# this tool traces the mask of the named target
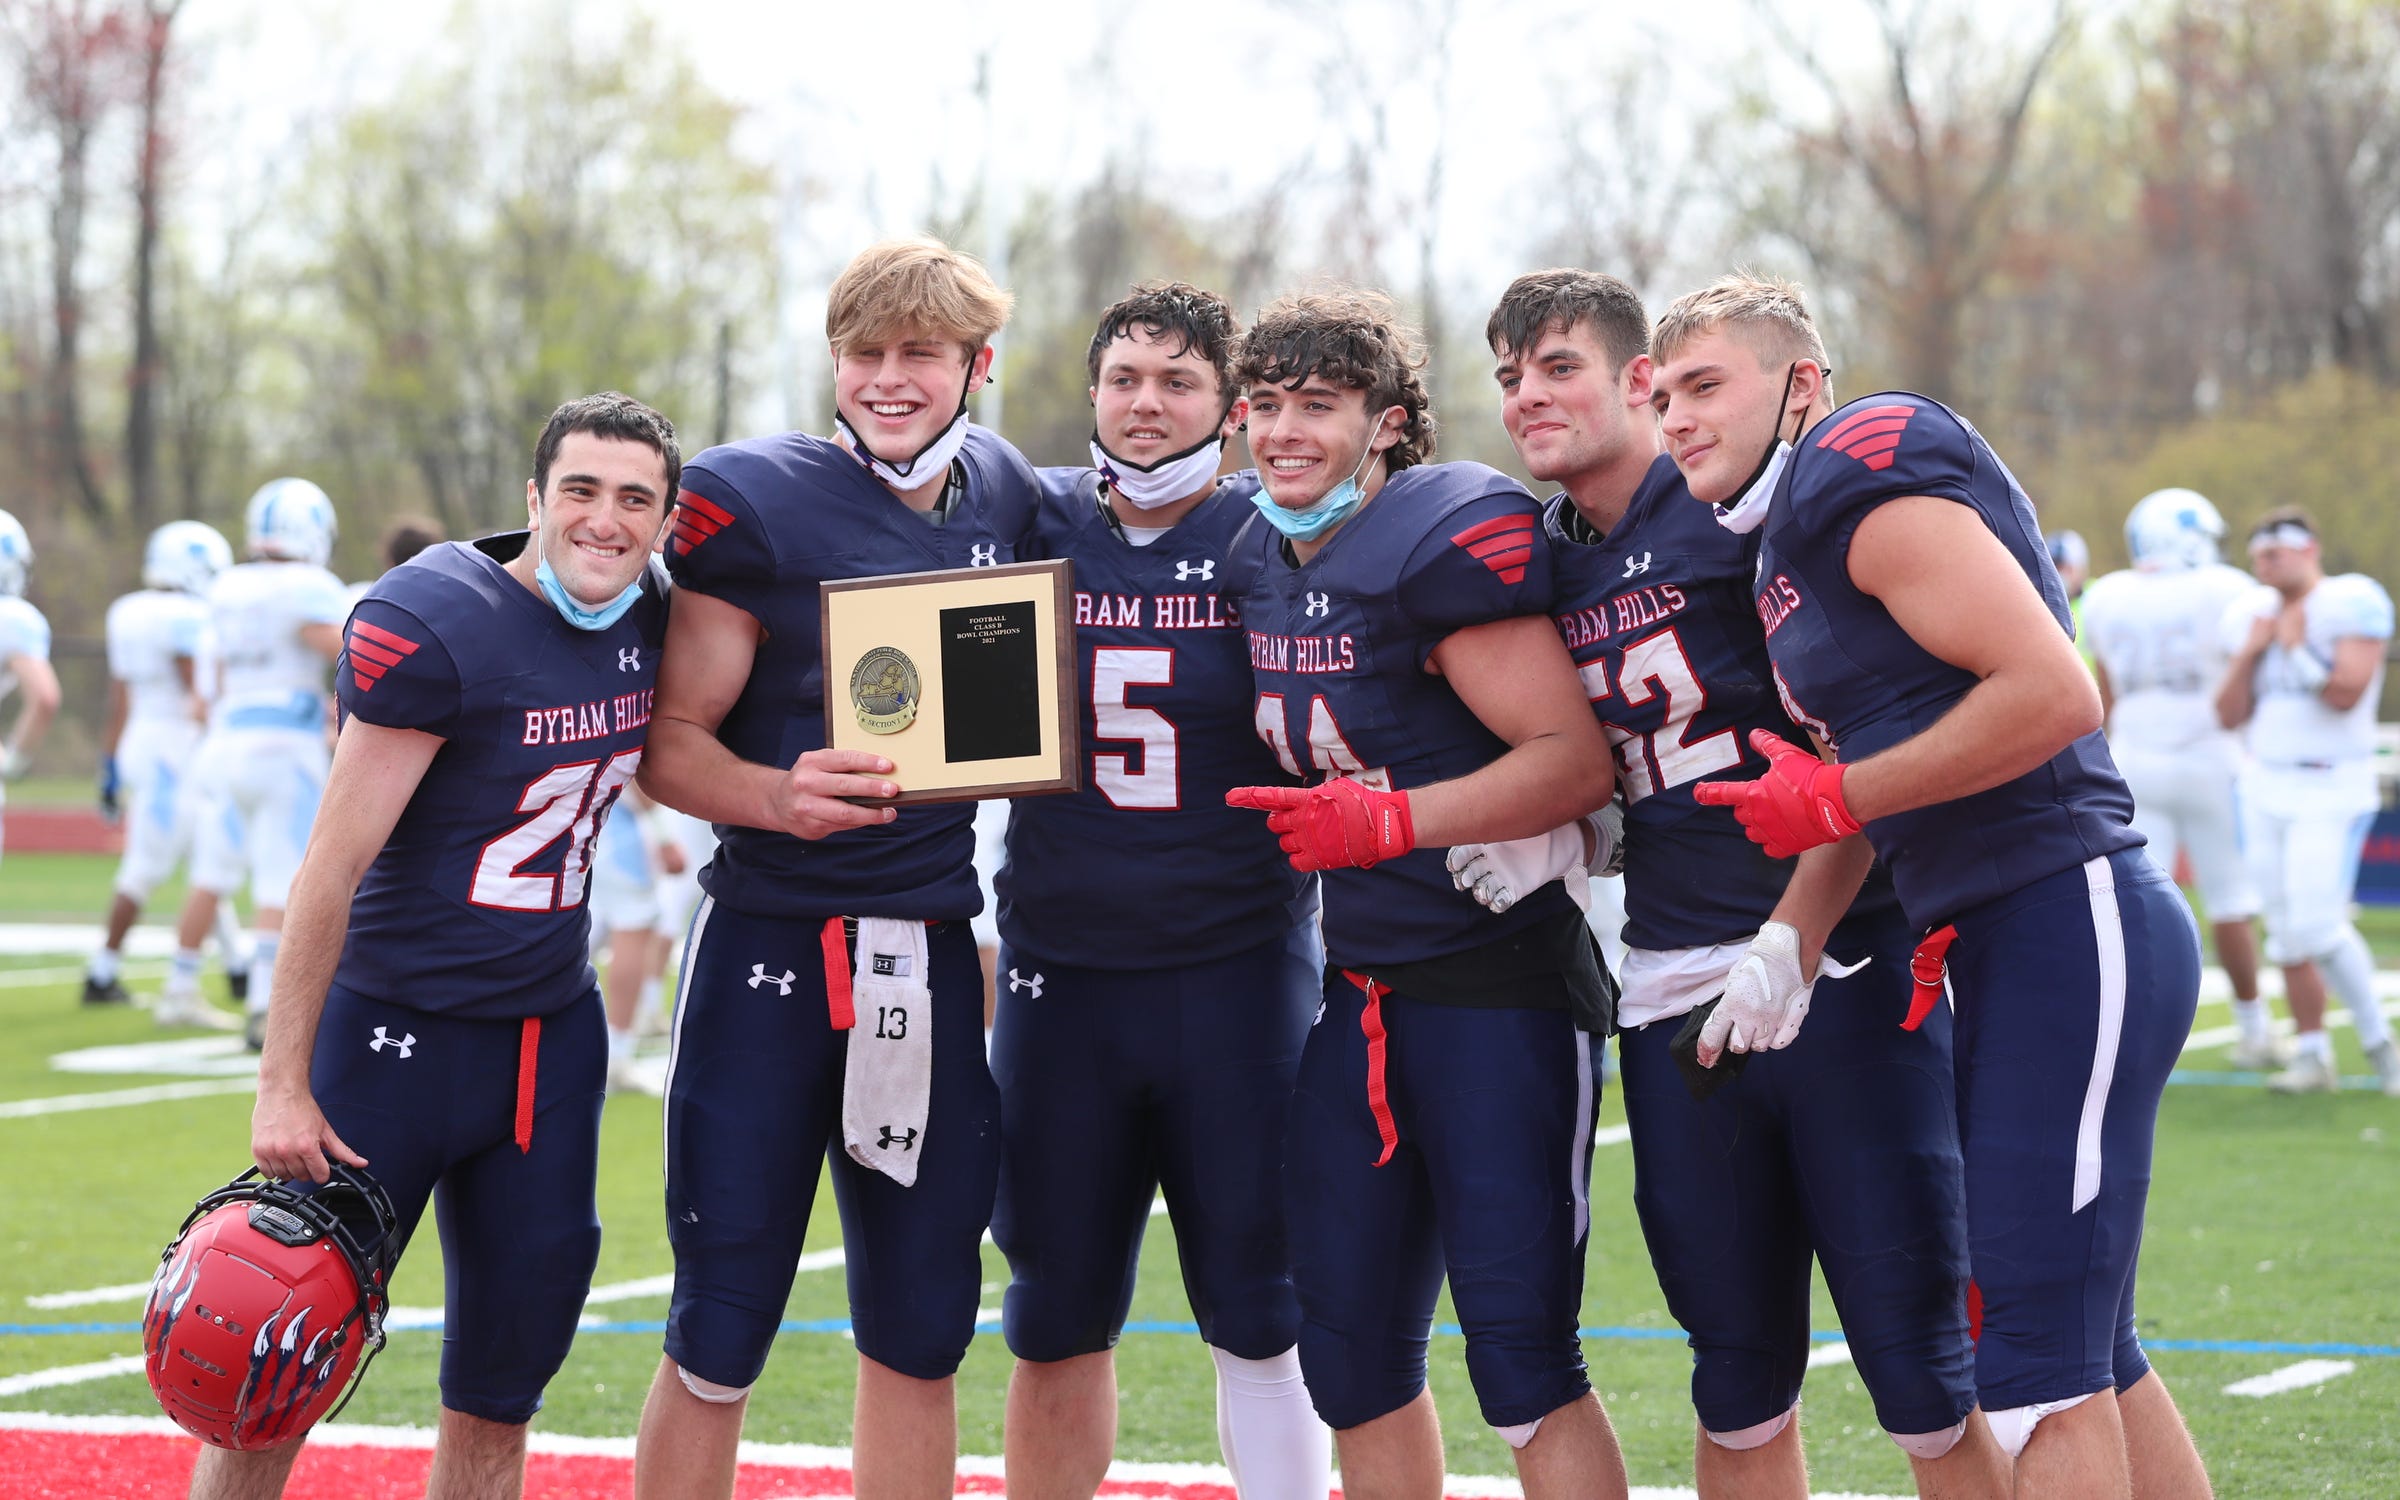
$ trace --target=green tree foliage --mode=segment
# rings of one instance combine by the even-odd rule
[[[446,51],[384,105],[350,115],[311,160],[298,194],[313,253],[300,278],[285,346],[303,378],[301,419],[337,470],[327,481],[352,517],[427,508],[460,533],[517,522],[531,441],[558,400],[601,388],[620,388],[667,411],[694,450],[715,436],[721,328],[737,319],[771,327],[773,202],[769,173],[732,149],[738,112],[644,21],[597,45],[580,45],[554,29],[508,25],[470,12]]]

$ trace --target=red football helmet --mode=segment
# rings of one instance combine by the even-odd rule
[[[269,1449],[296,1440],[339,1402],[381,1346],[389,1280],[399,1250],[396,1217],[386,1192],[366,1173],[336,1164],[328,1185],[294,1185],[263,1178],[254,1167],[199,1202],[164,1253],[143,1314],[145,1373],[164,1411],[181,1426],[210,1445],[235,1450]]]

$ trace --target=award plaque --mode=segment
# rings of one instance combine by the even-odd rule
[[[824,581],[820,587],[827,746],[882,755],[893,763],[899,804],[938,803],[1078,790],[1081,784],[1070,563],[1064,560]]]

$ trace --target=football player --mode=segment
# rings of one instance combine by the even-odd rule
[[[157,528],[145,546],[142,589],[114,600],[106,616],[105,636],[111,682],[108,719],[102,735],[102,810],[123,818],[124,844],[101,946],[89,961],[82,997],[84,1004],[122,1003],[129,998],[119,979],[123,944],[151,891],[190,851],[197,800],[186,786],[207,713],[201,678],[211,621],[205,593],[233,559],[224,536],[201,521],[181,520]],[[240,936],[231,903],[217,903],[217,925],[230,972],[243,972]],[[163,1005],[155,1014],[162,1025],[178,1022],[173,1005]]]
[[[1556,269],[1515,280],[1487,322],[1506,428],[1528,473],[1565,488],[1543,511],[1557,583],[1554,617],[1613,750],[1624,812],[1629,954],[1620,972],[1619,1045],[1642,1228],[1671,1309],[1692,1339],[1697,1485],[1702,1497],[1806,1495],[1798,1406],[1808,1353],[1810,1260],[1819,1264],[1883,1427],[1912,1459],[1924,1494],[2006,1495],[2006,1463],[1973,1412],[1964,1194],[1951,1079],[1951,1017],[1938,1006],[1911,1024],[1913,940],[1886,874],[1857,834],[1783,864],[1749,843],[1731,812],[1694,803],[1694,784],[1743,764],[1751,731],[1803,738],[1778,701],[1752,594],[1758,537],[1730,533],[1691,500],[1650,416],[1649,321],[1636,293],[1618,278]],[[1499,908],[1555,878],[1578,851],[1568,835],[1452,850],[1454,876]],[[1677,1044],[1734,1078],[1688,1088]]]
[[[1039,496],[1031,469],[1011,446],[968,420],[966,398],[985,383],[1010,300],[977,262],[929,239],[879,243],[852,260],[829,293],[837,436],[787,433],[714,448],[695,458],[668,553],[677,591],[647,790],[660,801],[712,820],[721,838],[685,950],[668,1076],[665,1169],[675,1280],[662,1364],[646,1402],[637,1448],[637,1490],[644,1496],[729,1496],[745,1402],[777,1332],[826,1160],[843,1226],[859,1372],[854,1435],[856,1485],[864,1497],[949,1495],[956,1465],[954,1373],[972,1335],[1000,1153],[997,1098],[983,1047],[981,972],[968,920],[979,910],[970,805],[893,808],[889,760],[825,747],[824,709],[860,713],[852,683],[822,680],[819,581],[1008,563],[1030,532]]]
[[[342,645],[341,625],[350,608],[349,592],[326,568],[336,533],[335,508],[320,487],[302,478],[271,480],[251,497],[245,512],[247,562],[223,571],[210,588],[211,630],[218,672],[209,727],[197,754],[195,777],[201,793],[192,863],[192,891],[179,922],[176,953],[159,1004],[163,1013],[206,1019],[198,994],[200,947],[224,898],[248,870],[253,906],[251,977],[246,996],[248,1037],[254,1046],[262,1043],[285,902],[322,795],[327,769],[327,674]]]
[[[1253,723],[1249,654],[1237,614],[1219,599],[1232,538],[1254,514],[1255,474],[1219,478],[1224,443],[1245,415],[1231,376],[1237,321],[1221,297],[1181,283],[1148,283],[1105,310],[1088,350],[1094,466],[1041,469],[1044,500],[1034,551],[1073,560],[1088,783],[1081,793],[1015,803],[999,885],[1001,983],[993,1051],[1005,1151],[993,1231],[1013,1270],[1002,1326],[1014,1355],[1005,1443],[1012,1491],[1058,1497],[1095,1494],[1114,1448],[1116,1393],[1111,1352],[1127,1314],[1151,1202],[1163,1189],[1191,1304],[1216,1367],[1220,1444],[1245,1500],[1324,1500],[1331,1439],[1308,1403],[1295,1350],[1300,1313],[1291,1282],[1281,1200],[1282,1121],[1322,982],[1313,880],[1291,869],[1256,815],[1224,804],[1228,789],[1283,779]]]
[[[2215,699],[2221,721],[2229,730],[2246,728],[2250,762],[2242,787],[2248,851],[2266,901],[2267,957],[2282,967],[2297,1036],[2292,1067],[2268,1080],[2280,1092],[2326,1091],[2340,1086],[2323,1017],[2328,986],[2344,1000],[2385,1093],[2400,1096],[2400,1057],[2374,991],[2374,961],[2350,914],[2365,835],[2379,804],[2373,764],[2375,718],[2394,619],[2391,597],[2365,574],[2324,575],[2317,526],[2304,510],[2286,506],[2261,517],[2249,536],[2249,552],[2258,583],[2231,604],[2222,627],[2233,655]]]
[[[335,687],[345,716],[315,829],[293,885],[279,994],[270,1015],[250,1145],[269,1176],[326,1183],[334,1163],[367,1170],[389,1197],[404,1244],[436,1192],[448,1287],[440,1379],[442,1411],[428,1492],[438,1496],[516,1495],[522,1485],[526,1427],[568,1349],[599,1253],[596,1189],[606,1038],[588,952],[588,878],[595,832],[642,759],[663,631],[663,594],[643,576],[676,488],[678,446],[665,418],[630,398],[610,392],[564,403],[542,431],[526,491],[529,531],[436,546],[382,577],[349,618]],[[255,1451],[203,1450],[191,1493],[212,1500],[279,1495],[300,1444]]]
[[[51,629],[43,613],[23,597],[34,555],[25,529],[10,512],[0,511],[0,699],[20,689],[24,699],[16,719],[0,748],[0,783],[22,777],[54,720],[60,704],[60,687],[50,659]]]
[[[2181,1419],[2134,1333],[2134,1282],[2156,1113],[2196,1007],[2199,953],[2192,913],[2130,825],[2132,800],[2106,754],[2097,690],[2069,638],[2067,606],[2028,499],[1980,435],[1943,405],[1908,393],[1879,393],[1835,409],[1823,344],[1794,286],[1737,274],[1675,302],[1656,327],[1653,410],[1690,491],[1738,530],[1762,530],[1755,597],[1784,709],[1836,759],[1754,730],[1769,767],[1763,779],[1700,783],[1699,802],[1733,806],[1753,839],[1781,858],[1864,831],[1891,874],[1907,921],[1930,934],[1917,953],[1921,985],[1947,960],[1973,1274],[1982,1298],[1976,1392],[2023,1497],[2121,1496],[2140,1493],[2205,1495],[2208,1483]]]
[[[2222,519],[2207,498],[2187,488],[2157,490],[2138,501],[2127,518],[2126,538],[2134,566],[2096,579],[2081,599],[2081,640],[2092,656],[2107,723],[2109,751],[2135,798],[2134,822],[2161,868],[2174,873],[2180,851],[2188,854],[2220,960],[2232,984],[2238,1039],[2231,1055],[2234,1067],[2275,1067],[2284,1060],[2258,991],[2258,954],[2251,923],[2261,910],[2237,824],[2238,740],[2217,722],[2214,695],[2230,659],[2222,627],[2228,608],[2253,588],[2252,579],[2219,559]]]
[[[1301,1309],[1300,1362],[1317,1412],[1335,1429],[1346,1493],[1432,1496],[1442,1481],[1442,1446],[1424,1366],[1436,1297],[1446,1271],[1483,1417],[1511,1446],[1529,1497],[1624,1495],[1623,1458],[1588,1380],[1577,1335],[1601,1046],[1614,993],[1589,930],[1564,890],[1546,886],[1498,914],[1454,888],[1440,849],[1465,840],[1529,837],[1593,814],[1610,796],[1609,754],[1548,613],[1553,588],[1536,505],[1512,479],[1476,463],[1429,464],[1435,434],[1418,343],[1380,294],[1340,291],[1281,299],[1246,334],[1235,366],[1261,489],[1226,567],[1254,669],[1256,727],[1286,774],[1314,785],[1237,788],[1228,800],[1263,810],[1298,869],[1325,871],[1323,1005],[1306,1039],[1286,1137],[1285,1207]]]
[[[639,1010],[645,1001],[656,1001],[663,951],[672,947],[660,894],[663,879],[682,872],[684,853],[654,806],[636,787],[627,789],[622,804],[626,816],[613,819],[602,830],[594,856],[592,913],[595,942],[605,942],[609,958],[602,989],[608,1028],[609,1092],[657,1093],[637,1069],[634,1055]]]

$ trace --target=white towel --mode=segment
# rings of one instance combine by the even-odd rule
[[[843,1097],[843,1140],[850,1158],[909,1187],[916,1181],[929,1111],[933,1023],[925,923],[883,918],[859,918],[855,945],[853,999],[856,1021],[849,1034]]]

